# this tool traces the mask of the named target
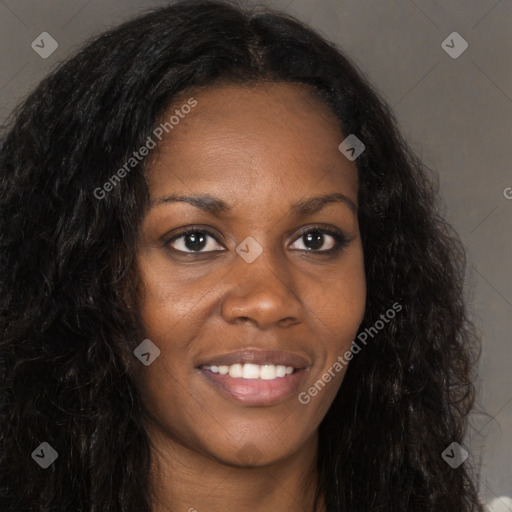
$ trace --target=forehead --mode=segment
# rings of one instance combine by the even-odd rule
[[[267,195],[291,193],[298,188],[303,192],[323,182],[323,190],[336,187],[357,195],[357,167],[340,153],[338,146],[344,137],[338,120],[306,85],[285,83],[266,83],[254,85],[226,85],[198,90],[177,99],[162,118],[164,122],[174,114],[179,114],[179,121],[163,136],[148,172],[148,182],[152,198],[164,192],[197,190],[207,188],[211,191],[246,190],[257,197],[260,192]],[[193,108],[180,109],[184,105],[190,102],[190,97],[197,102]]]

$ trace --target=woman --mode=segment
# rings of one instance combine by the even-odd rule
[[[144,15],[98,37],[46,78],[20,107],[3,137],[0,157],[2,222],[1,341],[2,353],[1,510],[104,511],[394,511],[482,511],[470,468],[461,446],[474,393],[472,383],[477,341],[463,301],[464,254],[456,235],[438,213],[435,188],[422,165],[398,133],[392,113],[341,51],[289,16],[269,11],[255,12],[222,2],[183,2]]]

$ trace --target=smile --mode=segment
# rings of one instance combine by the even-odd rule
[[[269,350],[250,348],[208,357],[199,362],[197,368],[208,384],[224,398],[246,406],[268,406],[285,400],[296,393],[312,363],[310,357],[302,353],[280,350]]]

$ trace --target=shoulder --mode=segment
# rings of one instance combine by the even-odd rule
[[[508,512],[512,511],[512,498],[504,496],[494,499],[486,505],[486,512]]]

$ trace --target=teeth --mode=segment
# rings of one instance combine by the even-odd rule
[[[229,367],[229,376],[233,378],[241,378],[243,375],[243,368],[241,364],[234,364]]]
[[[260,365],[249,363],[241,364],[214,366],[205,365],[203,368],[214,373],[218,373],[222,375],[228,375],[233,378],[255,379],[268,380],[273,380],[277,378],[281,378],[294,372],[294,367],[289,366],[268,364]]]
[[[243,366],[242,377],[245,379],[255,379],[259,378],[260,373],[260,369],[259,365],[253,364],[244,364]]]
[[[263,380],[272,380],[276,378],[277,374],[276,366],[274,365],[263,365],[259,371],[259,378]]]
[[[287,370],[285,366],[281,365],[279,365],[275,367],[276,369],[276,376],[279,377],[283,377],[287,374]]]

